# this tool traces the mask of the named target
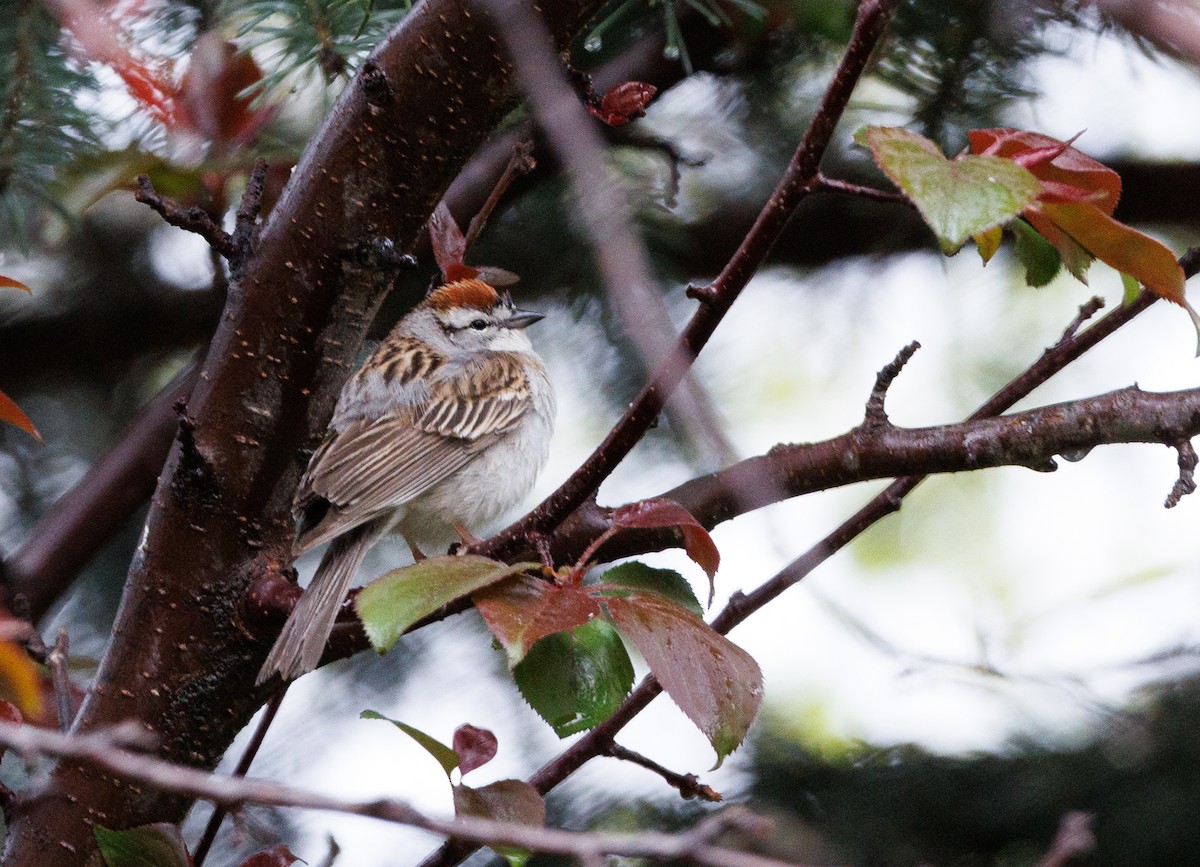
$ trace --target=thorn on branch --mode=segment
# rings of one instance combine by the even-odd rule
[[[1182,439],[1173,444],[1178,453],[1179,476],[1164,503],[1165,508],[1172,508],[1178,504],[1183,497],[1194,492],[1197,486],[1194,475],[1198,462],[1198,456],[1190,440]]]
[[[470,249],[509,187],[516,179],[529,173],[536,167],[537,163],[533,156],[534,145],[532,140],[525,140],[515,145],[504,170],[483,204],[468,225],[464,238],[464,249]]]
[[[681,796],[686,799],[696,798],[709,802],[719,802],[723,800],[722,795],[711,787],[700,782],[694,774],[679,774],[664,767],[646,756],[624,747],[610,740],[603,749],[603,754],[616,759],[633,763],[645,768],[660,776],[666,783],[679,791]]]
[[[712,285],[702,286],[694,284],[689,284],[685,291],[686,297],[697,301],[705,305],[714,305],[718,300],[718,293]]]
[[[879,371],[876,381],[866,404],[865,425],[869,427],[879,427],[888,424],[888,419],[885,408],[885,399],[888,390],[906,364],[920,347],[920,342],[913,341],[899,351],[894,360]]]
[[[231,237],[202,208],[195,206],[184,208],[177,203],[158,194],[147,174],[137,177],[138,188],[134,195],[136,200],[147,205],[160,214],[166,222],[179,228],[196,233],[206,240],[209,245],[229,261],[234,262],[237,252]]]

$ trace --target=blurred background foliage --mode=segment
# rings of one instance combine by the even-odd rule
[[[1096,864],[1182,864],[1196,861],[1197,726],[1195,506],[1187,502],[1165,519],[1159,505],[1173,478],[1173,457],[1112,449],[1048,479],[1015,469],[930,483],[907,505],[736,638],[763,661],[770,707],[745,750],[711,781],[780,822],[766,849],[780,858],[859,864],[1034,864],[1042,857],[1063,816],[1076,809],[1095,814]],[[161,191],[226,219],[254,156],[270,160],[275,193],[341,87],[408,4],[349,0],[111,3],[106,9],[135,52],[106,58],[31,0],[7,0],[0,18],[0,272],[33,286],[34,295],[0,294],[0,386],[34,418],[47,445],[0,428],[0,552],[11,555],[35,521],[113,444],[137,409],[204,348],[224,304],[225,274],[197,239],[171,228],[131,198],[133,176],[146,171]],[[927,345],[889,398],[899,423],[956,421],[1053,342],[1089,290],[1064,279],[1034,294],[1003,257],[984,271],[969,254],[943,262],[925,228],[905,209],[824,195],[810,199],[698,367],[739,457],[779,442],[832,436],[857,422],[874,371],[915,335]],[[678,321],[691,309],[683,288],[718,271],[752,221],[796,145],[850,31],[854,5],[846,0],[615,0],[571,53],[575,66],[592,68],[660,31],[670,60],[696,72],[660,97],[646,120],[613,132],[614,152],[667,306]],[[1194,70],[1079,3],[1050,0],[912,0],[904,4],[824,167],[830,176],[883,183],[850,135],[863,122],[910,125],[957,153],[967,129],[1012,123],[1066,138],[1079,131],[1058,107],[1087,91],[1102,106],[1106,75],[1133,76],[1137,99],[1163,107],[1151,132],[1133,111],[1096,112],[1101,136],[1079,145],[1118,168],[1127,182],[1119,217],[1150,226],[1178,251],[1196,240],[1200,142]],[[356,713],[367,706],[441,733],[466,718],[499,730],[514,773],[527,773],[559,747],[514,692],[477,624],[460,617],[410,641],[402,658],[359,658],[302,683],[257,771],[309,784],[396,793],[379,754],[393,748],[382,726],[366,736]],[[632,350],[606,303],[564,182],[546,154],[539,169],[516,185],[468,259],[518,272],[521,303],[549,312],[535,339],[550,363],[564,402],[544,493],[581,461],[641,384]],[[755,586],[835,525],[871,492],[861,489],[814,496],[720,528],[722,594]],[[1039,403],[1125,385],[1195,385],[1186,321],[1158,312],[1035,396]],[[620,828],[690,822],[703,811],[608,766],[573,779],[552,801],[566,825]],[[102,652],[142,515],[97,556],[44,626],[66,625],[81,658]],[[664,423],[602,490],[603,503],[647,495],[716,467],[716,458]],[[374,830],[267,813],[224,841],[229,853],[288,832],[313,863],[332,828],[350,865],[389,862]],[[663,710],[629,735],[641,750],[686,771],[707,767],[703,748],[663,742]],[[400,279],[375,331],[382,333],[420,294],[433,267]],[[200,37],[213,31],[243,53],[207,55],[208,72],[240,69],[237,89],[201,77]],[[172,82],[201,103],[185,115],[164,113],[146,82]],[[1119,280],[1099,274],[1092,289],[1119,299]],[[376,554],[377,572],[396,563],[395,549]],[[437,656],[436,675],[416,660]]]

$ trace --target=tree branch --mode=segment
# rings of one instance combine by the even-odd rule
[[[693,316],[672,352],[665,358],[623,416],[584,464],[562,485],[527,516],[483,544],[474,547],[472,552],[502,558],[527,545],[531,534],[550,532],[587,500],[653,424],[667,399],[769,252],[797,206],[808,194],[835,128],[875,45],[900,0],[867,0],[861,4],[853,35],[841,62],[806,133],[775,190],[736,253],[710,287],[706,299]]]
[[[65,758],[118,775],[124,780],[192,799],[204,799],[228,810],[254,805],[328,811],[372,818],[422,829],[435,834],[480,845],[507,845],[545,853],[570,856],[584,860],[613,856],[667,860],[681,859],[712,867],[789,867],[784,862],[712,845],[713,833],[733,826],[763,833],[764,822],[735,808],[678,834],[647,832],[628,834],[573,832],[466,816],[443,820],[426,815],[403,802],[391,799],[353,801],[263,780],[215,774],[163,760],[149,754],[130,751],[130,747],[153,748],[155,740],[141,724],[131,723],[72,736],[31,726],[0,723],[0,743],[28,758],[47,755]]]

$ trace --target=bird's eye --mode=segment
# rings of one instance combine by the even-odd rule
[[[482,319],[476,319],[470,323],[469,327],[475,330],[480,331],[485,329],[488,324],[486,320]]]

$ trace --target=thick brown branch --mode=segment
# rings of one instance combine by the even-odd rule
[[[508,71],[489,34],[460,2],[423,0],[372,54],[373,79],[348,85],[296,168],[239,275],[187,406],[189,428],[175,444],[153,501],[143,542],[130,573],[109,647],[75,724],[82,732],[131,718],[143,720],[162,737],[162,756],[198,766],[213,766],[263,698],[249,687],[270,641],[247,627],[241,602],[251,580],[288,569],[294,527],[289,507],[307,452],[319,438],[392,273],[363,250],[411,244],[456,172],[514,103]],[[119,827],[180,818],[187,799],[153,794],[79,764],[63,762],[38,797],[17,803],[5,850],[5,865],[74,866],[94,852],[93,822]],[[555,39],[564,44],[596,10],[600,0],[559,0],[546,13]]]

